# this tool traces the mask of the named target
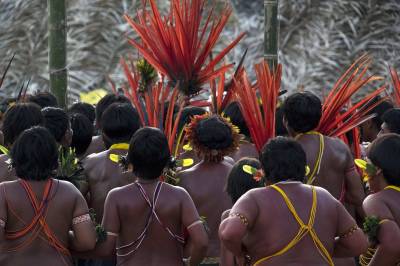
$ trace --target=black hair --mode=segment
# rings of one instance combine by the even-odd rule
[[[287,122],[289,127],[293,130],[298,133],[304,133],[314,129],[317,127],[320,121],[322,113],[322,105],[320,99],[314,94],[310,92],[303,92],[301,93],[295,93],[290,96],[284,101],[283,108],[284,117]]]
[[[24,131],[18,138],[12,148],[10,154],[12,162],[12,165],[15,169],[18,177],[25,180],[34,180],[38,181],[42,180],[46,180],[54,176],[58,166],[58,150],[56,142],[54,138],[46,128],[40,126],[36,126]]]
[[[76,102],[68,109],[68,113],[71,114],[79,113],[87,117],[93,125],[96,117],[95,109],[93,105],[86,103],[80,102]]]
[[[193,106],[189,106],[184,108],[183,107],[180,119],[178,125],[178,129],[177,133],[179,134],[181,132],[185,125],[189,124],[192,118],[196,115],[202,115],[206,113],[206,110],[202,109],[204,108]]]
[[[101,123],[103,126],[103,139],[107,148],[113,144],[125,142],[123,143],[128,143],[132,136],[141,126],[140,118],[136,109],[129,103],[114,103],[107,108],[104,112],[102,116]]]
[[[394,109],[390,109],[383,114],[382,118],[382,122],[386,124],[391,133],[393,133],[400,134],[400,108],[392,108]]]
[[[96,116],[96,126],[100,129],[102,129],[102,125],[101,122],[102,116],[105,111],[111,104],[116,103],[130,103],[129,99],[123,95],[107,94],[100,100],[96,106],[95,110]]]
[[[6,146],[12,145],[20,134],[25,130],[37,125],[41,125],[43,122],[43,117],[40,108],[37,104],[31,103],[18,103],[10,107],[9,107],[4,116],[3,126],[4,142]]]
[[[387,101],[383,101],[375,107],[368,112],[368,115],[372,114],[376,114],[378,115],[371,120],[379,132],[382,122],[382,117],[385,112],[393,108],[393,104],[391,102]],[[381,100],[381,98],[380,96],[376,96],[376,97],[366,104],[364,108],[368,108],[374,104]]]
[[[195,129],[196,136],[199,143],[204,146],[210,149],[220,150],[228,148],[232,145],[233,141],[232,130],[230,126],[218,116],[214,115],[210,117],[199,121]]]
[[[244,172],[243,167],[244,165],[248,165],[257,170],[261,168],[261,164],[257,159],[245,157],[237,161],[229,173],[227,183],[226,190],[228,194],[231,198],[233,204],[244,194],[248,191],[254,188],[263,187],[263,180],[257,181],[255,180],[253,175],[248,173]]]
[[[58,107],[58,104],[57,99],[52,93],[45,91],[41,92],[37,92],[29,97],[28,96],[28,101],[34,103],[35,103],[41,107],[41,108],[50,107]]]
[[[131,140],[128,155],[128,161],[133,167],[134,174],[139,177],[145,179],[157,179],[163,172],[163,171],[170,161],[171,157],[167,139],[163,132],[157,128],[145,127],[138,130],[133,136]]]
[[[81,155],[85,153],[90,144],[92,140],[92,136],[94,131],[94,126],[89,119],[85,116],[81,114],[77,113],[71,115],[70,120],[71,126],[73,133],[72,137],[71,148],[75,149],[75,153],[78,155]]]
[[[240,109],[238,102],[232,102],[225,108],[224,112],[225,116],[230,118],[231,123],[239,128],[240,132],[240,133],[249,138],[250,138],[250,133],[245,120]]]
[[[275,117],[275,125],[276,135],[279,136],[287,136],[288,134],[288,132],[283,122],[284,112],[283,114],[283,109],[282,107],[278,107],[276,110]]]
[[[373,164],[381,169],[385,180],[390,185],[400,186],[400,166],[399,162],[400,158],[400,136],[391,132],[390,134],[385,134],[373,141],[368,148],[367,155],[369,159]]]
[[[260,159],[265,175],[265,179],[274,183],[287,180],[299,181],[304,182],[305,178],[306,159],[306,155],[301,145],[294,140],[284,137],[277,137],[270,140],[263,148],[260,154]]]
[[[47,107],[41,110],[44,120],[44,125],[54,137],[56,141],[60,143],[65,135],[67,130],[68,130],[70,125],[69,118],[67,114],[63,109],[54,107]]]

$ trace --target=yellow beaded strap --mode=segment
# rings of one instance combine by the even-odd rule
[[[257,261],[254,265],[258,265],[263,262],[273,257],[282,255],[292,248],[298,243],[308,234],[309,234],[313,241],[318,251],[324,259],[329,265],[334,265],[331,257],[329,253],[326,249],[323,244],[318,237],[313,227],[316,213],[317,202],[316,191],[314,187],[312,187],[312,206],[310,212],[310,217],[307,225],[303,222],[297,213],[292,203],[284,191],[276,185],[269,186],[274,189],[280,193],[284,200],[289,210],[292,214],[300,226],[300,228],[298,232],[291,242],[279,251],[272,255],[263,258]]]
[[[383,189],[385,190],[392,189],[396,191],[400,192],[400,187],[391,185],[387,186]]]
[[[315,163],[313,170],[310,175],[308,175],[307,185],[308,184],[310,185],[314,183],[316,177],[319,173],[321,165],[321,163],[324,151],[325,144],[324,141],[324,137],[321,133],[314,131],[310,131],[310,132],[298,134],[295,138],[295,140],[298,140],[301,136],[306,135],[318,135],[319,137],[319,150],[316,162]]]
[[[1,145],[0,146],[0,150],[3,154],[8,155],[9,155],[9,151],[5,146]]]
[[[109,149],[110,151],[115,150],[128,150],[129,148],[129,144],[127,143],[119,143],[112,145]],[[114,162],[117,163],[119,163],[120,157],[120,155],[111,153],[109,155],[109,159]]]

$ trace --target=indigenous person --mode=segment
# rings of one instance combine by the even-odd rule
[[[303,93],[296,93],[288,97],[283,104],[284,121],[290,136],[296,139],[301,145],[307,156],[307,163],[310,168],[310,172],[307,178],[307,183],[323,187],[331,193],[334,197],[342,202],[346,202],[357,207],[361,207],[364,196],[362,181],[355,167],[351,153],[347,145],[337,138],[331,138],[323,135],[313,130],[318,126],[322,113],[322,106],[318,97],[308,91]]]
[[[219,230],[219,234],[224,246],[239,258],[246,255],[251,265],[333,265],[332,256],[354,257],[366,250],[368,243],[363,233],[358,227],[355,221],[339,201],[334,198],[329,192],[322,188],[306,185],[302,183],[305,179],[306,155],[300,144],[293,140],[281,137],[269,141],[264,147],[260,155],[260,159],[265,176],[266,183],[271,185],[264,188],[253,189],[246,193],[234,204],[228,218],[223,221]]]
[[[96,115],[94,106],[90,104],[82,102],[75,102],[68,110],[68,114],[72,115],[73,114],[81,114],[87,117],[94,126],[95,122]]]
[[[367,166],[368,181],[370,189],[373,194],[369,195],[364,201],[363,206],[365,212],[368,217],[373,216],[379,219],[379,227],[377,235],[373,236],[375,242],[365,255],[360,257],[360,265],[400,265],[400,210],[399,206],[400,196],[400,167],[399,163],[400,157],[400,136],[396,134],[386,134],[378,138],[368,147],[367,154],[369,167]]]
[[[244,137],[240,143],[239,149],[230,155],[234,160],[235,162],[239,160],[244,157],[251,157],[255,158],[259,156],[254,144],[251,141],[250,133],[245,120],[240,110],[238,102],[232,102],[225,108],[224,112],[225,116],[229,118],[232,124],[238,127],[241,133]]]
[[[361,141],[369,143],[376,139],[379,132],[380,132],[382,123],[382,117],[385,112],[393,108],[393,106],[391,102],[387,101],[383,101],[369,112],[368,115],[373,114],[374,114],[378,115],[374,118],[367,121],[360,125]],[[381,100],[380,96],[376,96],[373,100],[366,104],[364,108],[367,108],[379,101]]]
[[[240,197],[248,191],[255,188],[263,187],[264,183],[260,176],[258,176],[255,172],[261,168],[260,162],[256,159],[252,158],[243,158],[236,162],[229,174],[227,183],[226,190],[229,195],[234,205]],[[224,266],[233,265],[242,265],[244,261],[239,260],[242,258],[235,258],[233,254],[222,245],[221,246],[221,261],[220,265]],[[226,210],[222,215],[222,220],[227,219],[225,218],[229,217],[230,210]]]
[[[106,242],[99,244],[96,248],[95,254],[102,256],[117,254],[117,265],[159,265],[168,266],[183,265],[183,248],[186,240],[191,242],[190,259],[186,260],[186,265],[198,265],[206,253],[207,247],[207,235],[193,202],[188,193],[183,189],[160,181],[160,177],[171,160],[171,157],[166,137],[159,129],[146,127],[137,131],[131,140],[127,158],[127,162],[137,178],[137,182],[122,187],[113,189],[107,196],[104,215],[102,225],[108,234]],[[188,238],[183,238],[185,230]]]
[[[71,129],[71,125],[67,113],[63,109],[54,107],[46,107],[41,110],[42,114],[44,118],[44,127],[46,127],[56,140],[58,144],[67,149],[70,145],[72,140],[72,135],[73,133]]]
[[[189,169],[183,171],[178,174],[179,185],[186,189],[192,198],[201,216],[205,217],[206,223],[209,229],[209,247],[207,252],[207,256],[202,265],[218,265],[220,248],[218,236],[218,229],[223,211],[229,209],[232,205],[231,201],[228,195],[224,190],[228,175],[232,168],[232,163],[223,157],[232,153],[239,145],[240,136],[237,131],[230,122],[219,116],[206,114],[204,115],[195,117],[187,129],[187,137],[194,150],[202,161]]]
[[[109,106],[104,113],[101,121],[103,126],[102,135],[107,150],[102,152],[89,155],[83,162],[84,172],[87,178],[88,186],[86,190],[82,188],[82,192],[85,197],[89,191],[90,194],[89,201],[89,207],[94,209],[97,221],[101,221],[103,216],[104,202],[109,191],[114,188],[123,186],[132,183],[134,180],[132,173],[124,172],[119,165],[119,159],[127,154],[129,146],[129,141],[134,133],[141,127],[139,115],[135,109],[129,104],[116,103]]]
[[[94,126],[87,117],[79,113],[73,113],[70,118],[71,128],[73,133],[72,138],[71,147],[75,152],[78,159],[83,159],[90,144],[91,143],[94,130]]]
[[[400,108],[392,108],[394,109],[390,109],[384,113],[382,117],[382,121],[381,130],[378,135],[379,136],[383,134],[393,133],[400,134]]]
[[[43,117],[39,106],[35,104],[31,103],[18,103],[10,107],[9,107],[4,116],[3,125],[2,129],[4,137],[5,154],[0,155],[0,183],[4,181],[14,180],[16,178],[14,170],[10,170],[8,151],[13,145],[15,141],[18,137],[23,131],[32,127],[43,123]]]
[[[41,92],[36,92],[35,94],[28,97],[28,102],[34,103],[40,106],[41,110],[42,109],[46,107],[58,107],[58,104],[57,99],[52,93],[45,91]]]
[[[12,164],[19,179],[14,181],[0,183],[0,265],[4,266],[35,265],[51,266],[56,265],[73,265],[69,250],[83,251],[93,249],[95,245],[96,237],[94,229],[85,200],[78,190],[71,183],[53,179],[52,175],[58,166],[58,148],[54,138],[44,127],[34,127],[23,132],[11,149]]]
[[[91,144],[88,149],[85,155],[89,155],[93,153],[98,153],[103,151],[107,149],[102,138],[101,132],[102,130],[102,115],[109,106],[114,103],[129,103],[130,105],[129,99],[122,95],[108,94],[102,98],[98,103],[96,106],[95,113],[96,113],[95,128],[100,134],[101,135],[95,136],[93,138]]]

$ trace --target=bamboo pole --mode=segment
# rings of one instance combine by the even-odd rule
[[[268,63],[270,69],[275,69],[278,63],[278,53],[279,31],[278,8],[278,0],[264,0],[264,16],[265,21],[264,26],[264,58]]]
[[[50,85],[51,91],[56,97],[60,106],[64,108],[67,106],[67,80],[66,57],[66,4],[65,0],[48,0],[48,34],[49,56],[49,65]]]

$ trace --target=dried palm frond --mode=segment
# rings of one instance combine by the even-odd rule
[[[389,69],[392,81],[393,87],[393,94],[392,92],[393,97],[392,97],[394,105],[397,107],[400,107],[400,81],[397,72],[394,68],[389,67]]]
[[[140,36],[142,43],[132,40],[128,40],[134,47],[138,49],[145,59],[170,80],[174,86],[178,85],[179,90],[186,96],[191,96],[199,93],[202,85],[213,79],[231,67],[233,65],[225,65],[214,70],[217,65],[225,56],[243,37],[244,33],[240,34],[237,38],[224,49],[213,59],[208,62],[206,62],[218,40],[220,35],[230,16],[232,11],[228,6],[224,7],[220,14],[216,15],[218,18],[214,17],[214,8],[204,15],[204,11],[205,0],[171,0],[171,7],[167,16],[163,18],[154,0],[149,0],[151,9],[151,12],[146,11],[145,5],[140,13],[138,13],[136,21],[127,15],[125,17],[129,24],[136,32]]]
[[[242,113],[250,132],[251,137],[258,151],[260,151],[265,143],[271,138],[275,137],[275,114],[278,101],[279,92],[281,81],[281,77],[282,69],[280,64],[276,69],[275,72],[271,71],[267,63],[264,60],[262,63],[254,65],[257,78],[257,82],[255,86],[252,86],[245,71],[239,80],[235,80],[235,92],[237,96],[237,100]],[[261,96],[259,101],[258,94]]]

